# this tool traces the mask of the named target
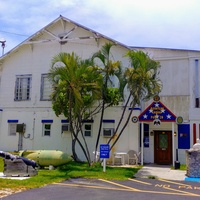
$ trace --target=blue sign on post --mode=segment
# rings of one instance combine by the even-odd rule
[[[110,150],[109,152],[110,149],[109,144],[100,144],[100,158],[104,159],[109,158],[109,154]]]

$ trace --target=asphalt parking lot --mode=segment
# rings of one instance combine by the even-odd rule
[[[2,200],[33,200],[37,199],[42,200],[53,200],[57,199],[62,200],[66,199],[75,200],[81,199],[82,200],[109,200],[113,199],[118,200],[129,198],[130,199],[138,199],[142,200],[151,199],[173,200],[186,199],[188,200],[193,199],[200,199],[200,183],[198,182],[178,181],[174,181],[162,179],[145,179],[139,178],[135,179],[131,179],[124,181],[111,181],[99,179],[85,179],[79,178],[77,179],[72,179],[59,183],[51,184],[44,187],[30,190],[18,193],[2,198]]]

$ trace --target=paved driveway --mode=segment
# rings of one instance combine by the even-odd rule
[[[195,182],[177,181],[169,181],[162,179],[131,179],[124,181],[110,181],[99,179],[82,179],[73,179],[69,180],[59,183],[51,184],[41,188],[35,189],[30,190],[15,194],[2,198],[2,200],[56,200],[63,200],[67,199],[72,200],[109,200],[136,199],[145,200],[149,199],[176,200],[181,200],[185,199],[190,200],[197,199],[199,200],[200,196],[200,183]]]

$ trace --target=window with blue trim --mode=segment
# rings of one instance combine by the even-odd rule
[[[86,123],[85,125],[84,123],[84,135],[87,137],[91,137],[92,135],[92,124],[90,124]]]
[[[61,133],[65,133],[70,131],[70,127],[69,120],[61,120],[62,125],[61,128]]]
[[[9,128],[8,126],[8,132],[9,136],[16,136],[16,130],[17,124],[15,123],[10,123],[8,124]]]
[[[8,135],[11,136],[16,136],[16,131],[18,120],[9,120],[7,121],[8,123]]]
[[[43,126],[43,136],[51,136],[51,126],[53,122],[53,120],[42,120]]]
[[[115,120],[113,119],[103,119],[103,137],[112,137],[114,133],[115,129],[114,131],[115,125]]]
[[[51,124],[44,123],[43,126],[43,136],[50,136],[51,134]]]

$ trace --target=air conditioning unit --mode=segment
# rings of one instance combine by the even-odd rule
[[[27,126],[23,123],[24,124],[17,124],[16,128],[16,132],[21,133],[25,133],[26,127]]]
[[[112,137],[114,133],[114,128],[104,128],[103,131],[103,136],[106,137]]]
[[[63,124],[62,127],[62,132],[70,131],[70,125],[68,124]]]

